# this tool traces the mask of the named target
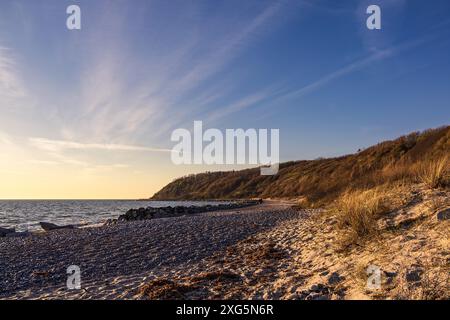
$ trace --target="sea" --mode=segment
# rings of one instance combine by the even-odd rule
[[[213,205],[219,203],[212,201],[173,201],[117,200],[0,200],[0,227],[7,228],[14,228],[18,231],[32,231],[41,230],[38,222],[48,222],[60,225],[66,225],[70,224],[79,226],[96,224],[101,223],[110,218],[117,218],[128,210],[143,207],[192,206]]]

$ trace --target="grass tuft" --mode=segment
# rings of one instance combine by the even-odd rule
[[[450,178],[450,163],[449,158],[446,156],[434,161],[430,161],[421,167],[419,173],[419,179],[429,187],[433,189],[441,187],[445,187],[449,186]]]
[[[343,243],[347,246],[358,242],[362,239],[368,236],[374,235],[378,232],[377,221],[378,217],[383,214],[388,212],[390,209],[385,193],[376,188],[376,189],[351,191],[343,194],[336,203],[335,210],[338,221],[338,227],[343,230]]]

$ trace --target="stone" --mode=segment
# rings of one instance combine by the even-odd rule
[[[116,219],[107,219],[104,223],[104,225],[108,226],[109,225],[114,225],[118,223],[118,220]]]
[[[318,292],[324,289],[324,285],[319,283],[320,284],[314,284],[310,287],[310,291],[317,292]]]
[[[304,299],[309,300],[317,300],[319,296],[320,298],[321,294],[317,292],[313,292],[311,293]]]
[[[328,277],[328,284],[333,285],[338,284],[340,282],[344,280],[345,279],[338,274],[340,273],[334,272]]]
[[[386,276],[387,277],[392,278],[397,276],[397,272],[393,271],[392,272],[388,271],[384,271],[384,273]]]
[[[415,270],[408,271],[405,276],[406,281],[409,282],[416,282],[421,280],[422,270],[420,269],[413,269]]]
[[[73,225],[59,226],[55,224],[51,223],[44,222],[40,222],[40,227],[46,231],[50,231],[64,229],[74,229],[74,227]]]
[[[10,229],[0,227],[0,237],[4,237],[8,235],[8,234],[15,233],[15,229],[14,228]]]
[[[329,300],[330,298],[328,294],[324,294],[316,292],[312,292],[304,299],[307,300]]]
[[[238,201],[227,204],[220,203],[216,205],[194,206],[187,206],[165,207],[155,208],[149,207],[145,208],[133,209],[128,210],[125,214],[119,216],[118,221],[135,221],[152,219],[163,218],[176,217],[205,212],[241,208],[262,203],[260,198],[259,200],[248,200]]]
[[[22,231],[24,232],[14,232],[6,234],[6,237],[11,238],[19,238],[31,236],[31,233],[27,231]]]
[[[441,211],[437,213],[437,219],[438,221],[442,221],[449,220],[450,218],[450,208],[448,208],[446,209]]]

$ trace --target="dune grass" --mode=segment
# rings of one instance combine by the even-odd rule
[[[419,174],[419,179],[424,183],[430,188],[434,188],[445,187],[449,186],[450,178],[450,162],[448,156],[444,156],[434,161],[430,161],[426,163],[424,163],[420,169]]]
[[[391,207],[386,192],[378,188],[373,189],[359,190],[346,192],[338,199],[333,207],[335,213],[338,221],[338,226],[342,232],[341,242],[345,246],[356,243],[369,236],[374,236],[378,233],[377,222],[379,216],[390,211]]]

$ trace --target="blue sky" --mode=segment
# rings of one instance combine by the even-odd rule
[[[281,160],[306,159],[350,153],[360,148],[413,131],[449,124],[450,72],[450,4],[447,0],[325,1],[320,0],[170,1],[133,0],[127,1],[3,0],[0,5],[0,146],[4,152],[0,159],[0,171],[13,175],[12,162],[19,175],[31,163],[41,172],[60,170],[78,175],[81,169],[92,179],[98,179],[99,172],[115,173],[124,179],[133,173],[149,178],[158,174],[157,183],[147,186],[144,181],[139,186],[153,192],[176,176],[205,169],[200,167],[173,168],[167,150],[174,146],[169,137],[173,129],[182,127],[191,129],[195,120],[202,120],[207,128],[280,128]],[[66,28],[66,7],[72,4],[80,5],[82,13],[82,30],[70,31]],[[366,7],[371,4],[380,5],[382,12],[382,30],[366,29]],[[30,172],[31,179],[39,179]]]

